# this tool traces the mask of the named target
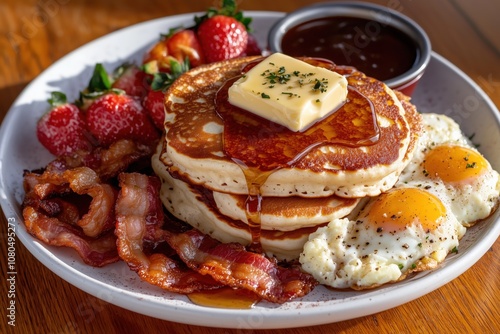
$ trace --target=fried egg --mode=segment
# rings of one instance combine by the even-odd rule
[[[320,283],[336,288],[365,289],[404,279],[409,273],[437,268],[449,253],[458,250],[459,241],[466,232],[466,227],[490,215],[498,203],[500,184],[498,174],[460,131],[458,124],[444,115],[424,114],[424,131],[412,160],[402,173],[394,188],[376,197],[367,200],[365,206],[354,215],[332,221],[309,236],[299,259],[303,269],[313,275]]]
[[[451,211],[461,224],[468,227],[489,216],[498,204],[500,189],[499,175],[461,132],[457,123],[447,116],[432,114],[424,114],[424,131],[412,160],[402,173],[395,187],[417,187],[422,188],[438,196],[449,204]]]
[[[449,252],[454,251],[459,243],[459,239],[465,234],[465,229],[449,211],[445,204],[436,196],[422,189],[416,188],[398,188],[389,191],[375,198],[371,199],[355,220],[346,218],[334,220],[309,236],[299,259],[303,269],[313,275],[320,283],[337,288],[364,289],[403,279],[410,272],[432,269],[442,262]]]

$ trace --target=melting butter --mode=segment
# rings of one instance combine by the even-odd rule
[[[228,91],[230,104],[246,110],[266,119],[284,126],[295,132],[303,130],[341,106],[346,100],[348,91],[346,78],[338,73],[319,67],[314,66],[292,57],[279,53],[275,53],[266,58],[251,69],[231,86]]]

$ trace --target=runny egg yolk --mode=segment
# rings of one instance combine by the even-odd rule
[[[478,153],[470,148],[458,146],[444,145],[435,148],[428,152],[423,163],[424,173],[432,178],[438,178],[445,182],[452,183],[459,182],[463,182],[476,177],[484,172],[488,167],[486,160]]]
[[[438,197],[426,191],[416,188],[398,188],[390,191],[379,196],[372,205],[368,215],[370,222],[376,226],[378,231],[394,232],[403,230],[408,226],[420,224],[424,230],[435,230],[440,224],[446,214],[446,208]]]

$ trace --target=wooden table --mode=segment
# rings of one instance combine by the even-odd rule
[[[16,290],[17,308],[15,329],[7,325],[6,313],[7,303],[6,276],[2,281],[0,333],[139,333],[157,332],[176,333],[299,333],[475,333],[500,333],[500,243],[498,239],[491,249],[471,268],[458,278],[423,297],[393,309],[357,319],[313,327],[278,330],[234,330],[201,327],[168,322],[137,314],[97,299],[65,282],[42,265],[28,252],[20,242],[16,242],[16,259],[17,273]],[[193,1],[178,0],[160,1],[145,1],[123,0],[118,1],[48,0],[1,0],[0,9],[0,119],[4,117],[13,101],[29,82],[63,55],[98,37],[133,24],[155,18],[193,11],[202,11],[214,4],[215,0]],[[418,1],[406,0],[380,0],[375,2],[393,7],[417,21],[429,34],[434,50],[448,59],[468,74],[492,99],[500,108],[500,35],[497,28],[500,1],[481,0],[472,2],[465,0]],[[313,2],[305,0],[238,1],[242,10],[290,11]],[[7,217],[1,216],[1,268],[4,273],[7,267]]]

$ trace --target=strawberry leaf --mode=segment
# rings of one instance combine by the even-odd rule
[[[182,27],[184,26],[177,26],[179,27],[174,27],[169,29],[168,33],[161,33],[160,36],[160,40],[164,40],[170,37],[177,32],[185,28]]]
[[[105,91],[110,89],[112,84],[111,80],[103,65],[99,63],[97,63],[94,69],[93,74],[90,80],[87,88],[88,92],[100,92]]]
[[[213,7],[209,8],[205,14],[199,17],[196,15],[194,19],[196,28],[203,22],[208,19],[216,15],[222,15],[232,17],[242,23],[245,27],[247,31],[251,31],[250,24],[253,18],[248,17],[244,17],[243,13],[237,9],[236,0],[222,0],[221,8],[215,8]]]
[[[170,61],[170,65],[171,71],[170,73],[162,72],[158,72],[154,73],[151,85],[151,89],[155,91],[164,90],[170,86],[179,76],[186,72],[190,69],[190,63],[187,57],[184,62],[180,62],[173,60]]]
[[[221,9],[219,11],[220,14],[228,16],[233,16],[236,14],[237,8],[236,4],[234,0],[223,0]]]
[[[53,92],[51,92],[51,98],[50,98],[47,100],[49,104],[53,107],[55,107],[66,104],[67,102],[67,98],[65,94],[61,92],[55,91]]]
[[[86,110],[88,107],[94,100],[103,95],[111,89],[112,85],[112,80],[106,71],[103,65],[99,63],[97,63],[94,68],[93,73],[88,85],[85,90],[80,92],[80,96],[75,102],[76,105],[83,110]],[[123,67],[116,70],[118,71],[126,69]]]
[[[133,66],[134,66],[132,63],[126,62],[116,68],[115,69],[112,74],[112,77],[115,79],[121,77],[124,73],[128,69]],[[109,75],[108,78],[109,80]]]

